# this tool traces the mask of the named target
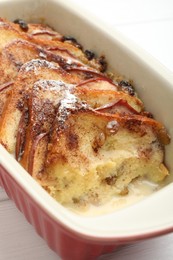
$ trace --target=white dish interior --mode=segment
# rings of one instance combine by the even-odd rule
[[[173,140],[173,119],[172,115],[173,105],[173,77],[170,71],[169,71],[138,47],[136,46],[112,28],[108,28],[107,26],[79,8],[73,5],[72,1],[54,0],[49,0],[38,1],[28,0],[24,1],[20,0],[0,0],[0,16],[13,20],[17,18],[22,18],[28,21],[46,22],[64,35],[72,35],[79,40],[85,48],[95,50],[100,54],[105,54],[111,70],[128,78],[133,80],[134,84],[139,95],[142,99],[147,109],[153,113],[156,119],[164,123]],[[116,212],[102,216],[90,217],[82,217],[75,214],[66,209],[49,196],[25,171],[5,150],[1,145],[0,148],[0,162],[23,188],[55,219],[75,232],[79,233],[84,237],[88,237],[94,240],[114,240],[118,238],[126,240],[131,239],[136,236],[141,237],[159,232],[165,232],[173,227],[173,204],[169,201],[173,196],[173,173],[167,180],[168,184],[164,188],[148,197],[140,202]],[[172,158],[173,142],[166,147],[166,163],[172,174],[173,172],[173,162]]]

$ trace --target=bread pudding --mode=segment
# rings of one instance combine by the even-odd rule
[[[164,146],[170,143],[170,139],[163,124],[155,120],[150,112],[146,111],[143,103],[137,95],[131,82],[118,77],[107,71],[107,64],[103,55],[98,58],[91,50],[84,50],[77,40],[69,36],[63,36],[48,26],[40,24],[27,24],[20,19],[10,22],[4,19],[0,19],[0,106],[0,142],[49,194],[62,204],[67,206],[84,207],[90,204],[100,205],[108,201],[115,196],[127,196],[130,184],[140,177],[161,184],[169,173],[164,161]]]

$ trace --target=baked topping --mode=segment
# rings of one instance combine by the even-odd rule
[[[0,71],[1,75],[0,84],[0,114],[1,118],[0,131],[0,142],[10,153],[14,154],[19,162],[40,184],[46,190],[63,205],[81,207],[91,204],[97,205],[102,204],[116,195],[125,197],[129,191],[129,187],[136,179],[143,178],[158,183],[164,180],[169,173],[164,163],[164,145],[169,143],[170,139],[163,125],[154,119],[150,112],[145,111],[143,103],[137,96],[131,81],[120,80],[107,70],[107,63],[104,56],[98,57],[92,51],[84,50],[75,38],[61,35],[48,26],[36,24],[27,24],[20,19],[12,23],[0,18],[0,30],[4,40],[0,39],[0,48],[1,56]]]

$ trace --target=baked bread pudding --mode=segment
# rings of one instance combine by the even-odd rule
[[[155,120],[150,112],[146,111],[143,103],[138,97],[131,82],[107,72],[107,65],[104,56],[97,57],[92,51],[84,49],[73,37],[63,36],[46,25],[38,24],[27,24],[20,19],[10,22],[4,19],[0,19],[0,128],[0,142],[48,193],[65,206],[85,207],[90,204],[99,205],[108,202],[114,195],[127,196],[130,183],[140,177],[156,183],[161,183],[169,173],[164,163],[164,146],[170,143],[170,139],[163,124]]]

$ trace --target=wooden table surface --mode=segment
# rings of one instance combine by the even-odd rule
[[[173,71],[173,0],[147,0],[143,1],[135,0],[86,0],[88,1],[73,0],[76,5],[80,5],[87,9],[110,25],[117,29],[137,43],[157,59],[169,69]],[[16,208],[13,202],[9,200],[3,189],[0,188],[0,260],[60,260],[60,257],[50,250],[45,242],[35,232],[31,225],[27,223],[24,217]],[[103,256],[98,259],[102,260],[155,260],[173,260],[173,234],[169,234],[158,238],[148,240],[126,246],[109,255]],[[173,203],[171,201],[167,203]]]

